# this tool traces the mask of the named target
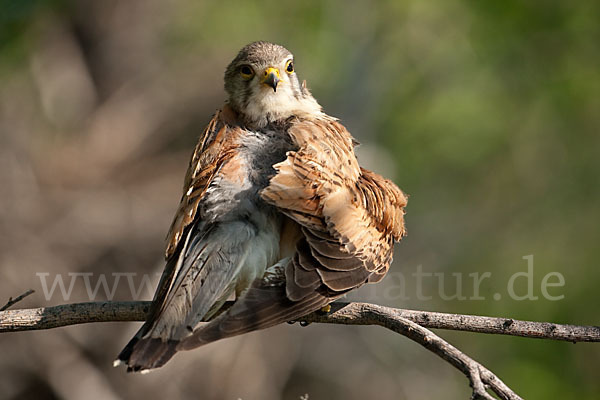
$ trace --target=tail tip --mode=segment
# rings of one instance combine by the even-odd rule
[[[147,374],[153,369],[160,367],[170,360],[177,351],[177,345],[180,341],[172,340],[164,341],[157,338],[146,338],[137,340],[132,343],[128,344],[118,357],[113,363],[113,367],[117,367],[126,363],[128,372],[139,372],[142,374]]]

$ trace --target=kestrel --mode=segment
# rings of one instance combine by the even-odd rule
[[[296,75],[293,55],[284,47],[266,42],[254,42],[244,47],[226,69],[224,78],[228,101],[212,118],[195,148],[185,179],[183,195],[167,238],[166,265],[146,322],[118,356],[114,364],[127,363],[129,371],[145,371],[162,366],[178,351],[189,350],[214,341],[298,319],[325,306],[363,284],[378,282],[384,277],[392,260],[393,244],[405,235],[404,210],[407,200],[402,191],[390,181],[359,166],[353,148],[358,144],[336,118],[327,115]]]

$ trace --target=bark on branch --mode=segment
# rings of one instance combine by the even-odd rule
[[[574,342],[600,342],[600,326],[581,326],[516,320],[508,318],[500,318],[397,309],[365,303],[348,303],[338,302],[332,304],[332,310],[326,314],[317,312],[303,318],[302,323],[326,323],[352,325],[378,325],[398,333],[420,344],[445,360],[465,374],[469,380],[473,389],[473,399],[495,399],[488,393],[487,387],[502,399],[512,400],[522,399],[489,370],[426,328],[432,328],[548,339]],[[144,321],[151,302],[94,302],[69,304],[43,308],[8,310],[0,312],[0,333],[30,330],[39,330],[93,322],[128,321]]]
[[[574,342],[600,342],[600,326],[585,326],[516,320],[517,319],[409,310],[392,308],[366,303],[357,303],[337,302],[332,304],[332,312],[327,314],[315,313],[304,317],[303,321],[309,322],[357,325],[383,325],[375,320],[379,318],[383,320],[400,317],[408,319],[426,328],[442,329],[493,334],[498,334]],[[0,333],[47,329],[71,325],[95,322],[134,321],[144,321],[150,304],[147,300],[135,302],[94,302],[69,304],[42,308],[9,310],[0,312]]]

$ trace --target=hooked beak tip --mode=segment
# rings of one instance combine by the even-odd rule
[[[265,84],[272,88],[275,93],[277,88],[280,78],[276,76],[276,75],[272,73],[267,76],[263,82]]]

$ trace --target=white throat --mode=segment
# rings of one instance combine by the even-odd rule
[[[278,87],[276,92],[270,89],[260,88],[254,92],[245,108],[240,110],[247,125],[257,128],[262,128],[272,122],[284,120],[292,116],[311,116],[316,117],[322,115],[321,107],[313,97],[307,91],[305,95],[298,97],[295,96],[289,87]]]

